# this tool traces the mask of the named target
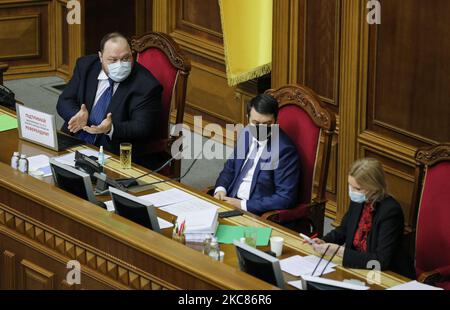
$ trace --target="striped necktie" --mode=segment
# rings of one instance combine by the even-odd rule
[[[231,191],[229,197],[234,198],[236,198],[239,188],[243,180],[248,173],[251,169],[253,167],[256,155],[258,151],[259,146],[258,142],[254,141],[254,145],[252,149],[249,153],[246,161],[241,169],[241,170],[234,183]]]
[[[114,92],[114,82],[112,79],[108,79],[109,83],[109,87],[105,90],[96,103],[92,109],[90,115],[89,114],[88,126],[95,125],[99,125],[105,118],[107,110]],[[86,142],[93,145],[96,139],[97,135],[89,133],[85,131],[81,131],[78,137]]]

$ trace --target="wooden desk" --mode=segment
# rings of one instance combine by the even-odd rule
[[[224,244],[221,248],[225,251],[225,262],[217,262],[196,251],[171,240],[165,235],[158,234],[57,188],[52,184],[51,177],[42,181],[9,168],[10,157],[15,150],[30,156],[40,154],[54,156],[59,154],[34,144],[19,140],[16,129],[0,133],[0,144],[2,148],[0,155],[0,288],[7,289],[152,289],[275,289],[277,288],[238,270],[236,256],[233,246]],[[282,236],[285,241],[282,257],[313,254],[312,248],[302,243],[295,233],[248,213],[243,216],[226,219],[224,223],[235,225],[273,227],[272,236]],[[174,182],[157,184],[157,190],[164,190],[175,187],[216,204],[220,207],[219,211],[230,210],[229,206],[184,185]],[[336,272],[325,276],[334,279],[357,279],[365,281],[368,271],[348,269],[338,266]],[[139,167],[122,171],[117,157],[113,156],[106,164],[108,172],[128,176],[138,176],[148,171]],[[81,285],[71,285],[66,282],[67,264],[71,259],[81,262]],[[381,273],[381,285],[371,285],[376,290],[402,283],[407,279],[392,273]],[[159,175],[150,175],[142,180],[151,183],[165,178]],[[285,274],[286,281],[295,280],[292,276]],[[341,266],[342,260],[335,257],[334,262]]]

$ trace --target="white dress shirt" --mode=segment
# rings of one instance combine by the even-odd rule
[[[101,71],[98,77],[98,85],[94,103],[93,107],[95,106],[100,98],[109,86],[109,79],[104,70],[101,70]],[[111,141],[113,133],[114,129],[113,125],[111,123],[111,130],[106,134],[110,139]],[[120,83],[114,82],[113,91],[113,96],[116,91]]]
[[[258,146],[258,150],[255,156],[254,161],[252,166],[248,172],[244,177],[238,189],[237,198],[241,199],[241,209],[247,211],[247,200],[249,200],[250,196],[251,185],[253,180],[254,173],[263,152],[267,144],[267,140],[262,141],[258,141],[256,138],[252,137],[252,144],[249,149],[247,156],[241,168],[242,169],[245,165],[249,158],[248,157],[252,152],[254,148]],[[227,194],[227,190],[224,187],[220,186],[215,189],[215,194],[220,191],[225,192],[225,196]]]

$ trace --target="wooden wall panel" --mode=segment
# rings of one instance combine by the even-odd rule
[[[364,31],[360,44],[363,56],[360,60],[363,74],[359,80],[362,86],[361,99],[357,107],[361,112],[360,130],[356,138],[359,143],[359,156],[369,156],[377,158],[383,163],[387,177],[389,189],[403,207],[407,232],[414,232],[415,226],[413,215],[416,211],[411,204],[412,194],[415,181],[414,166],[414,154],[418,147],[450,141],[450,100],[448,96],[448,85],[450,85],[450,61],[448,57],[450,50],[450,40],[447,35],[450,23],[447,19],[433,18],[439,14],[450,9],[450,2],[443,0],[434,0],[433,5],[415,0],[409,1],[382,1],[382,24],[370,26],[362,22]]]
[[[340,15],[340,2],[337,0],[312,0],[306,1],[306,13],[304,17],[306,21],[303,23],[300,17],[299,22],[305,25],[305,46],[303,47],[305,55],[304,62],[299,64],[298,71],[304,70],[304,84],[313,89],[319,94],[324,102],[334,105],[338,105],[338,92],[337,88],[338,84],[339,55]]]
[[[219,6],[218,1],[190,0],[182,0],[177,2],[176,13],[177,11],[176,28],[218,43],[223,43],[222,35],[222,31]]]
[[[20,289],[29,290],[45,290],[54,289],[54,277],[55,275],[51,272],[31,262],[26,260],[22,260],[21,262],[22,284]]]
[[[220,16],[220,9],[218,1],[191,0],[187,1],[165,0],[154,0],[153,14],[154,30],[170,34],[176,41],[191,60],[192,68],[188,83],[185,122],[189,126],[194,127],[193,116],[203,116],[203,129],[208,123],[216,123],[224,126],[229,123],[245,123],[245,114],[243,109],[248,98],[256,94],[256,88],[252,86],[252,82],[242,84],[238,87],[231,87],[227,85],[224,50]],[[231,146],[234,144],[234,139],[227,139],[219,134],[216,139]],[[200,131],[202,128],[193,128]]]
[[[10,67],[7,74],[13,74],[35,72],[47,72],[55,69],[55,57],[53,5],[52,1],[0,1],[0,47],[0,60],[8,63]]]
[[[101,38],[108,32],[119,31],[130,37],[152,31],[152,0],[134,0],[124,1],[119,5],[111,6],[111,1],[99,0],[79,0],[81,11],[81,24],[68,24],[66,19],[68,11],[67,6],[68,0],[0,0],[0,60],[8,63],[11,67],[7,72],[7,79],[23,78],[37,76],[48,76],[57,75],[65,79],[70,78],[77,59],[83,55],[97,52]]]
[[[1,272],[0,281],[0,288],[3,290],[11,290],[16,289],[16,259],[15,254],[9,251],[4,250],[0,258],[0,268]]]
[[[441,18],[441,12],[450,12],[450,2],[445,0],[435,0],[431,2],[425,2],[418,0],[408,1],[383,1],[382,8],[382,22],[380,26],[370,28],[369,54],[368,99],[367,129],[409,144],[417,146],[438,142],[450,141],[450,99],[448,95],[448,90],[450,83],[450,38],[449,34],[450,22],[449,18]]]
[[[415,223],[413,222],[414,218],[414,212],[410,207],[410,203],[413,191],[413,186],[415,181],[414,174],[414,165],[410,163],[402,161],[400,158],[394,156],[390,156],[383,152],[367,146],[362,146],[360,157],[370,157],[375,158],[383,164],[388,189],[390,193],[401,205],[403,209],[405,218],[405,228],[408,233],[414,230]]]
[[[151,2],[143,0],[132,0],[122,1],[117,5],[112,5],[111,0],[89,0],[85,2],[85,25],[85,54],[92,54],[98,52],[100,42],[103,36],[109,32],[118,31],[129,37],[149,31],[151,9]]]
[[[337,0],[279,0],[274,2],[273,56],[272,87],[276,88],[288,84],[303,84],[314,90],[321,97],[323,105],[338,115],[339,109],[339,89],[340,57],[341,1]],[[338,128],[333,143],[327,186],[327,196],[329,200],[327,207],[327,215],[334,218],[336,214],[338,154],[339,117],[338,118]],[[319,152],[323,149],[321,144]]]
[[[55,4],[56,36],[56,66],[58,71],[66,76],[70,76],[72,72],[69,72],[70,62],[70,57],[69,53],[70,49],[69,42],[70,39],[69,26],[66,19],[68,12],[66,5],[67,5],[67,1],[58,0]]]

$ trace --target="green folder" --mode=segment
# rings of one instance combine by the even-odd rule
[[[7,131],[7,130],[16,129],[18,126],[17,119],[11,116],[4,114],[0,114],[0,132]]]
[[[219,225],[216,234],[219,243],[226,244],[232,244],[234,240],[240,240],[240,238],[244,237],[244,230],[250,229],[256,231],[257,236],[257,240],[256,245],[259,246],[266,246],[268,245],[272,229],[265,227],[245,227],[239,226]]]

